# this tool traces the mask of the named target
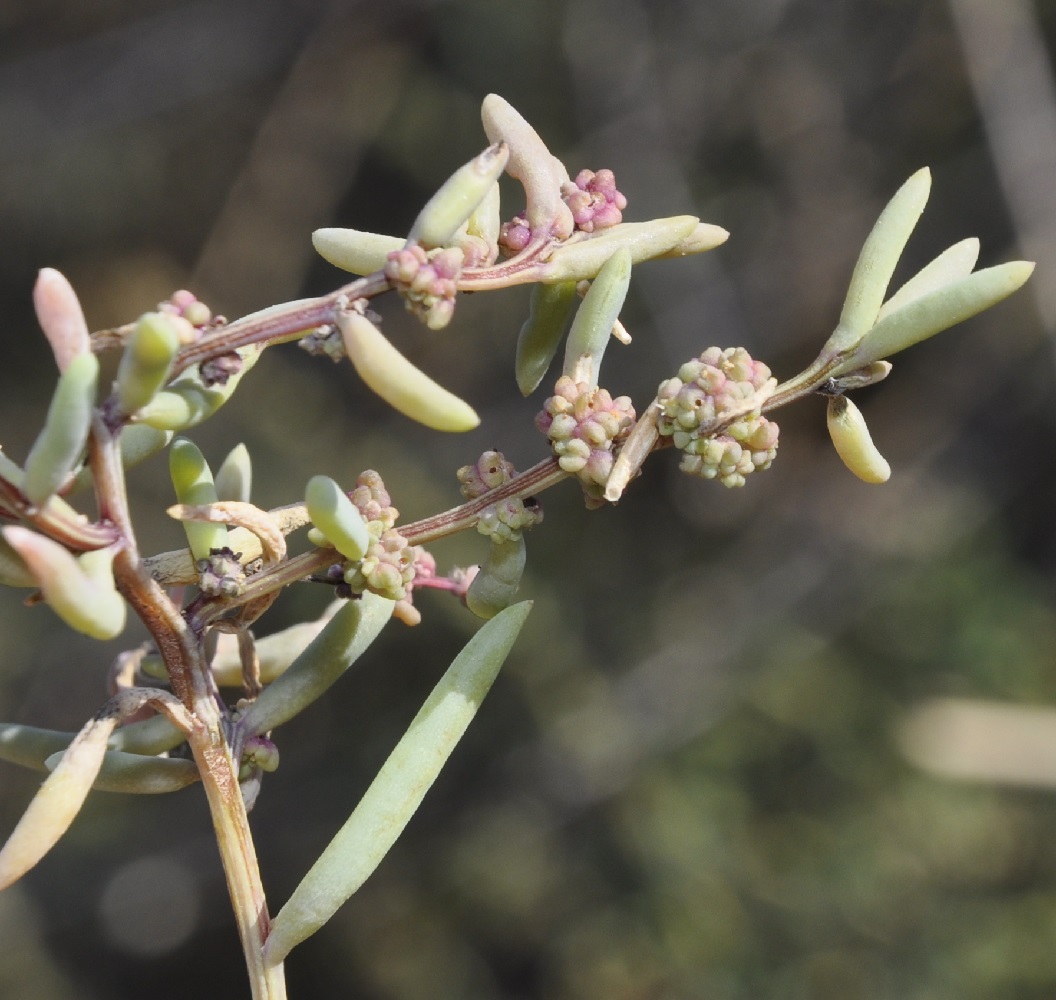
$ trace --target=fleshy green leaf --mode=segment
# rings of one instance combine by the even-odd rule
[[[265,962],[271,966],[280,963],[292,948],[323,926],[376,868],[413,815],[473,717],[521,629],[531,605],[526,601],[502,611],[475,634],[435,687],[349,818],[275,917],[265,947]]]
[[[0,852],[0,890],[6,888],[39,862],[68,828],[80,810],[100,767],[109,737],[117,722],[116,716],[90,720],[70,745],[54,770],[43,783]]]
[[[59,380],[50,404],[45,424],[34,444],[26,461],[22,490],[33,504],[39,505],[56,492],[76,466],[84,450],[91,424],[99,366],[94,353],[84,353],[70,359]]]
[[[578,300],[575,281],[552,284],[535,283],[530,298],[529,315],[520,330],[516,348],[515,373],[518,386],[524,396],[530,395],[540,383],[552,361],[573,310]]]
[[[464,432],[479,426],[479,417],[469,405],[436,383],[401,354],[368,318],[354,311],[341,313],[337,319],[349,359],[366,385],[394,409],[432,429],[448,432]]]
[[[12,525],[2,529],[4,538],[23,560],[36,579],[45,601],[66,624],[78,631],[96,639],[112,639],[123,630],[126,617],[126,604],[115,588],[110,570],[114,553],[110,550],[101,550],[97,553],[87,553],[79,560],[61,545],[49,538],[18,525]]]
[[[510,605],[520,584],[526,561],[526,545],[522,534],[513,539],[501,541],[492,541],[488,556],[466,592],[466,606],[478,617],[488,620]]]
[[[1034,269],[1033,262],[1013,261],[975,272],[913,300],[877,323],[867,334],[853,353],[831,374],[836,375],[859,368],[889,356],[975,315],[1006,298],[1024,284]]]
[[[626,296],[631,278],[632,262],[630,251],[624,247],[614,253],[600,270],[578,309],[566,342],[563,372],[577,382],[584,382],[591,388],[598,386],[602,359]]]
[[[950,247],[938,256],[904,284],[882,306],[877,317],[877,322],[911,302],[971,273],[977,261],[980,247],[978,238],[968,238]]]
[[[930,192],[931,178],[929,168],[923,168],[912,175],[895,194],[880,215],[864,244],[851,278],[837,329],[824,347],[823,353],[834,354],[852,348],[875,322],[897,263],[927,201]]]
[[[342,269],[358,275],[367,275],[383,269],[389,253],[403,249],[406,241],[397,237],[341,228],[323,228],[312,233],[312,242],[315,250],[328,262]]]
[[[177,791],[200,780],[199,770],[193,760],[182,758],[166,758],[142,755],[113,750],[108,750],[103,754],[100,768],[91,786],[92,790],[130,794],[166,794]],[[44,762],[49,771],[57,768],[62,759],[62,754],[55,754]]]
[[[318,475],[310,479],[305,490],[305,504],[312,522],[332,546],[347,559],[354,561],[362,559],[372,541],[367,525],[360,511],[335,481],[328,476]]]
[[[293,718],[324,693],[358,658],[369,646],[391,618],[394,602],[368,592],[355,601],[349,601],[339,610],[295,661],[246,708],[241,722],[248,733],[256,735],[270,731]]]
[[[252,485],[252,463],[248,448],[241,442],[229,452],[214,476],[214,485],[219,499],[246,503],[250,502]]]
[[[408,237],[408,243],[418,243],[428,247],[445,247],[484,199],[506,166],[509,150],[505,143],[495,143],[457,170],[428,201],[413,224]]]
[[[699,220],[692,216],[677,216],[636,223],[621,223],[602,230],[590,237],[558,247],[547,262],[538,269],[539,280],[548,283],[573,280],[593,279],[609,259],[621,248],[629,251],[633,265],[671,252],[698,231]]]
[[[169,452],[169,467],[175,494],[180,503],[189,506],[200,506],[218,502],[218,497],[211,471],[200,449],[187,438],[177,438],[173,442]],[[222,524],[186,520],[182,522],[192,555],[197,560],[208,558],[211,550],[223,548],[228,544],[227,527]]]
[[[119,366],[116,381],[118,403],[123,413],[130,414],[135,413],[150,402],[165,383],[180,346],[178,331],[166,315],[158,313],[148,313],[140,318],[124,350]]]

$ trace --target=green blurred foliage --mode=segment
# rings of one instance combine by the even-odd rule
[[[899,358],[890,380],[862,394],[861,406],[895,474],[884,488],[855,482],[827,446],[820,400],[779,415],[783,441],[774,468],[738,492],[682,478],[661,454],[616,509],[587,514],[573,485],[545,497],[546,521],[530,535],[524,595],[537,601],[525,633],[468,736],[395,851],[330,926],[289,958],[290,996],[407,1000],[696,1000],[1042,1000],[1056,990],[1056,804],[1050,791],[952,784],[917,771],[900,756],[895,733],[908,707],[941,693],[1049,705],[1055,693],[1052,353],[1029,293]],[[949,8],[936,0],[667,0],[405,0],[395,3],[16,1],[0,11],[0,287],[9,333],[2,379],[4,449],[21,461],[39,426],[54,377],[29,304],[35,268],[55,265],[79,288],[93,329],[128,321],[186,286],[227,316],[334,287],[343,276],[312,256],[308,233],[321,225],[403,232],[439,182],[483,147],[478,101],[496,90],[527,116],[571,169],[612,167],[630,201],[628,220],[690,211],[732,230],[729,245],[700,259],[641,266],[623,316],[636,342],[607,354],[606,387],[642,400],[685,359],[710,345],[743,346],[785,378],[810,361],[832,327],[859,246],[880,207],[910,171],[929,162],[936,186],[901,275],[968,234],[982,237],[984,265],[1020,255]],[[0,992],[24,997],[247,996],[205,804],[193,788],[159,802],[96,795],[58,849],[0,902]],[[449,330],[431,334],[389,302],[385,330],[408,356],[481,412],[482,429],[456,438],[415,427],[364,392],[352,372],[284,347],[267,353],[226,410],[192,435],[214,464],[242,440],[256,462],[255,500],[267,506],[293,501],[314,473],[349,482],[366,467],[380,469],[405,521],[458,503],[454,469],[496,446],[522,469],[544,454],[531,422],[541,397],[521,401],[512,380],[513,345],[528,304],[525,289],[466,298]],[[424,593],[418,629],[395,625],[327,699],[281,731],[282,768],[268,778],[252,819],[275,910],[344,819],[474,622],[455,602]],[[0,594],[0,717],[74,729],[103,701],[110,650],[59,631],[45,607],[25,611],[15,593]],[[134,507],[148,552],[181,544],[163,458],[133,473]],[[10,830],[39,779],[3,767],[0,830]],[[306,586],[281,597],[263,631],[317,613],[327,596]],[[480,561],[487,541],[467,536],[435,547],[442,567]],[[1038,3],[1038,40],[1053,47],[1054,7]],[[504,213],[521,207],[511,186]]]

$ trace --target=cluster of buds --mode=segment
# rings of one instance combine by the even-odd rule
[[[499,245],[508,255],[514,255],[525,249],[531,242],[532,232],[528,221],[525,215],[518,215],[502,224],[498,240]]]
[[[504,456],[501,452],[490,450],[484,452],[474,465],[467,465],[459,468],[456,475],[460,485],[460,493],[468,500],[473,500],[510,481],[515,474],[515,468]]]
[[[351,558],[351,565],[343,565],[336,570],[343,585],[341,589],[346,596],[357,595],[368,591],[397,602],[409,602],[414,579],[419,568],[428,574],[435,572],[435,563],[417,546],[413,546],[395,527],[398,511],[391,503],[391,498],[379,474],[373,470],[367,470],[357,477],[355,488],[347,496],[365,523],[366,533],[361,555]]]
[[[501,501],[488,507],[482,511],[477,522],[477,530],[495,541],[510,541],[519,538],[522,531],[541,522],[543,515],[541,507],[535,497],[521,498],[512,497]],[[480,497],[510,481],[516,473],[514,466],[498,451],[485,451],[475,464],[461,467],[457,472],[461,493],[468,501]]]
[[[215,321],[210,308],[190,291],[181,289],[173,293],[168,300],[158,304],[157,312],[166,316],[172,323],[178,334],[181,343],[186,344],[191,343],[198,339],[203,329]],[[218,321],[223,322],[223,317],[217,317]]]
[[[607,390],[572,380],[570,376],[562,376],[555,385],[555,394],[547,399],[535,420],[537,428],[548,437],[560,467],[566,472],[575,474],[580,481],[590,507],[600,506],[603,502],[603,491],[614,461],[613,447],[624,439],[634,423],[635,413],[629,396],[621,396],[614,399]]]
[[[447,326],[454,312],[457,283],[461,273],[464,256],[461,248],[455,247],[429,252],[416,244],[388,254],[384,268],[385,275],[404,299],[407,307],[419,317],[429,329],[438,330]]]
[[[659,386],[657,398],[660,408],[658,431],[684,453],[680,467],[685,472],[707,479],[717,479],[727,487],[743,486],[747,475],[758,469],[768,469],[776,454],[779,427],[761,415],[761,404],[775,391],[776,381],[765,364],[753,360],[743,348],[720,349],[712,346],[698,358],[683,365],[676,377],[667,380]]]
[[[511,498],[492,505],[482,511],[476,526],[478,531],[496,541],[509,541],[517,539],[523,530],[532,527],[543,519],[542,508],[533,496],[523,499]]]
[[[622,223],[622,210],[627,207],[627,199],[616,187],[614,172],[608,168],[595,172],[584,168],[573,180],[561,186],[562,196],[570,210],[577,230],[588,233]]]

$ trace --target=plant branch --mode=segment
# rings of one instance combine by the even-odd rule
[[[174,692],[191,713],[193,724],[187,738],[205,789],[252,986],[254,1000],[284,1000],[286,995],[282,967],[265,968],[262,951],[270,921],[246,811],[237,780],[237,767],[225,737],[221,711],[199,638],[142,563],[129,514],[118,445],[98,413],[89,440],[89,457],[101,516],[114,522],[125,543],[114,559],[114,571],[118,587],[150,632],[165,663]]]

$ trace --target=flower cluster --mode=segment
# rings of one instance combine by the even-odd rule
[[[481,514],[477,524],[477,530],[495,541],[511,541],[517,539],[522,531],[533,526],[542,520],[543,514],[541,507],[533,496],[524,499],[510,498],[487,507]]]
[[[613,170],[603,169],[596,172],[585,169],[579,172],[574,180],[562,185],[562,198],[571,210],[576,229],[588,233],[619,224],[622,220],[622,210],[627,207],[627,198],[617,189]]]
[[[480,515],[476,530],[496,541],[509,541],[518,537],[521,531],[540,522],[543,516],[541,507],[535,498],[509,498],[486,508]],[[462,495],[469,501],[480,497],[511,480],[516,472],[515,467],[498,451],[485,451],[475,464],[461,467],[457,473]]]
[[[590,507],[602,506],[604,486],[612,469],[614,446],[623,440],[635,422],[635,412],[629,396],[613,398],[607,390],[574,381],[568,376],[562,376],[555,385],[555,394],[547,399],[535,422],[538,429],[547,436],[563,470],[576,475],[579,479]]]
[[[684,452],[680,469],[706,479],[716,478],[727,487],[742,486],[750,472],[769,467],[776,454],[779,427],[761,415],[761,404],[773,393],[776,382],[765,364],[753,360],[743,348],[711,348],[680,368],[678,375],[661,383],[657,396],[661,411],[658,429],[661,436],[671,438],[675,446]]]
[[[362,559],[341,570],[341,578],[348,589],[347,595],[361,594],[368,591],[398,602],[409,602],[414,579],[419,566],[428,573],[430,565],[435,572],[435,564],[424,558],[420,547],[411,545],[395,527],[399,512],[391,503],[391,499],[379,474],[373,470],[368,470],[357,477],[356,486],[348,495],[365,520],[372,540]]]
[[[388,254],[384,268],[385,275],[404,299],[408,309],[415,313],[432,330],[442,329],[449,323],[454,311],[457,282],[460,276],[464,259],[462,250],[456,247],[429,252],[416,244]]]
[[[159,303],[157,311],[168,316],[178,333],[181,343],[191,343],[199,337],[201,329],[214,322],[214,317],[209,307],[191,292],[181,289],[173,293],[167,301]],[[222,322],[223,316],[215,319]]]
[[[490,450],[483,453],[475,464],[459,468],[456,475],[460,485],[460,491],[467,500],[475,499],[511,480],[515,474],[515,468],[500,452]]]

